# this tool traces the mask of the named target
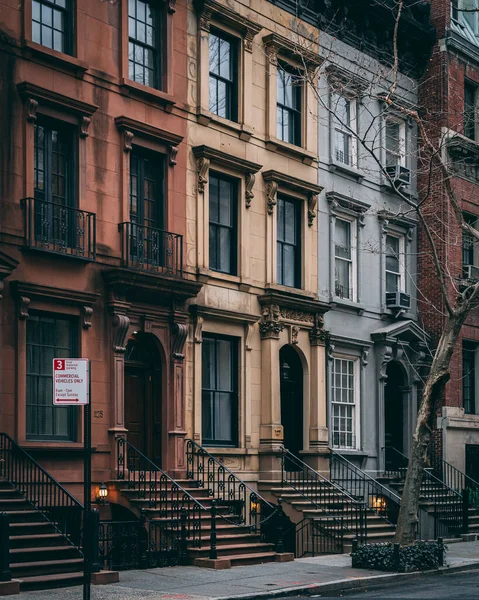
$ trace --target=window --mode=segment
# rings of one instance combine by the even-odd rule
[[[232,39],[219,32],[209,34],[209,110],[213,113],[219,116],[233,121],[237,121],[237,86],[236,82],[237,78],[236,70],[237,60],[236,56],[237,52],[237,45]]]
[[[461,11],[462,21],[468,24],[474,33],[479,33],[478,20],[479,15],[475,12],[479,10],[479,0],[458,0],[458,7]]]
[[[465,82],[464,87],[464,135],[470,139],[475,141],[476,117],[476,87],[472,84],[468,82]]]
[[[469,266],[478,266],[479,261],[477,255],[479,248],[478,244],[475,240],[474,236],[470,232],[462,231],[462,254],[463,276],[465,278],[470,278]],[[468,214],[464,214],[464,221],[476,229],[478,225],[476,216]]]
[[[32,315],[27,319],[26,334],[26,371],[27,375],[26,388],[26,433],[28,441],[36,439],[62,441],[76,441],[76,427],[77,411],[75,407],[53,407],[53,378],[52,367],[54,358],[70,358],[77,355],[77,347],[76,324],[74,320],[47,315]]]
[[[301,145],[301,113],[302,91],[301,82],[298,76],[288,71],[285,67],[278,65],[277,74],[277,137],[281,140],[299,146]]]
[[[386,167],[395,166],[405,166],[405,126],[404,122],[389,119],[386,120],[385,135]]]
[[[277,203],[277,283],[282,285],[299,288],[301,287],[301,249],[300,245],[301,233],[301,224],[300,220],[301,208],[299,203],[294,200],[280,196],[278,196]]]
[[[231,179],[211,174],[209,185],[209,267],[213,270],[234,275],[237,273],[236,257],[237,237],[237,183]]]
[[[357,361],[340,358],[334,358],[332,362],[332,381],[331,422],[332,446],[336,448],[353,449],[358,447],[356,432],[358,430],[357,413]]]
[[[404,268],[403,264],[404,254],[404,238],[392,235],[386,235],[386,292],[393,292],[404,291]]]
[[[237,445],[238,426],[237,417],[238,395],[238,344],[236,339],[224,337],[205,335],[202,344],[202,437],[204,445],[233,446]]]
[[[129,0],[128,5],[129,55],[129,80],[154,88],[161,89],[161,63],[159,54],[160,42],[160,25],[159,12],[152,1],[134,0]]]
[[[463,407],[466,414],[475,414],[476,384],[476,375],[475,371],[476,353],[477,346],[473,343],[465,341],[464,340],[462,348],[463,387]]]
[[[354,223],[343,219],[335,218],[335,233],[334,231],[335,240],[334,246],[335,250],[335,295],[342,298],[353,300],[354,292],[353,288],[354,266],[354,249],[352,246],[352,239],[354,235]]]
[[[351,130],[355,128],[356,116],[356,102],[338,94],[332,94],[332,109],[334,113],[333,121],[334,133],[333,143],[334,149],[334,160],[349,166],[356,166],[356,140]]]
[[[32,40],[37,43],[54,50],[68,54],[72,53],[72,39],[71,31],[72,17],[71,13],[72,9],[72,0],[32,0]]]

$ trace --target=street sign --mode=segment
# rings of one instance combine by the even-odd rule
[[[57,406],[80,405],[89,405],[89,360],[85,358],[55,358],[53,361],[53,404]]]

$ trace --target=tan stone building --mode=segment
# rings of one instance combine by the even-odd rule
[[[320,457],[329,450],[326,417],[324,313],[328,306],[318,301],[317,198],[322,189],[318,184],[317,100],[308,82],[318,70],[318,30],[263,0],[225,3],[207,0],[191,5],[188,22],[188,99],[191,105],[186,138],[188,143],[186,269],[204,285],[196,300],[190,306],[192,325],[187,345],[186,422],[194,440],[222,459],[225,465],[251,479],[276,479],[280,468],[279,451],[282,444],[316,466]]]

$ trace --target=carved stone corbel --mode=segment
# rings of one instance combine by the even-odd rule
[[[368,360],[369,350],[367,349],[363,349],[361,353],[361,365],[362,367],[366,367],[368,364]]]
[[[246,326],[245,346],[245,350],[249,351],[253,350],[252,341],[252,337],[254,328],[254,324],[250,323],[249,322]]]
[[[259,326],[261,339],[279,339],[280,333],[284,328],[284,324],[279,320],[280,316],[280,309],[278,305],[272,305],[263,306],[261,319],[259,322]]]
[[[385,381],[387,378],[387,368],[388,364],[393,358],[393,348],[389,345],[385,345],[382,350],[380,357],[379,377],[380,381]]]
[[[114,352],[120,353],[124,353],[126,349],[126,345],[125,343],[130,323],[130,319],[126,315],[115,313],[114,312],[112,321],[113,325],[113,348]]]
[[[299,343],[298,336],[300,331],[300,327],[296,325],[292,325],[290,329],[290,342],[292,345],[296,345]]]
[[[207,184],[208,180],[207,174],[210,166],[210,159],[203,157],[199,157],[197,166],[198,180],[198,193],[204,193],[206,182]]]
[[[183,323],[174,323],[173,329],[174,337],[172,347],[172,355],[174,359],[181,360],[185,358],[183,351],[187,336],[188,332],[188,328],[187,324]]]
[[[316,217],[316,211],[318,198],[317,194],[311,192],[308,196],[308,225],[310,228],[313,224],[314,220]]]
[[[325,345],[327,340],[328,334],[324,327],[324,318],[322,314],[318,313],[314,317],[314,323],[313,327],[310,331],[309,334],[311,346],[320,346]]]
[[[91,317],[93,312],[93,308],[89,306],[82,306],[82,325],[84,329],[89,329],[92,325],[91,321]]]
[[[38,101],[32,98],[27,98],[26,103],[26,105],[27,121],[31,122],[35,122],[37,118],[37,115]]]
[[[210,24],[212,13],[211,9],[204,8],[199,16],[199,26],[201,30],[208,32],[210,31]]]
[[[176,0],[168,0],[168,13],[173,14],[176,12]]]
[[[277,193],[278,185],[276,181],[269,181],[267,184],[266,197],[267,195],[267,211],[270,216],[274,213],[274,209],[277,203]]]
[[[202,343],[202,330],[204,321],[204,317],[200,315],[197,315],[196,317],[194,329],[194,342],[199,344]]]
[[[169,165],[174,167],[177,163],[177,155],[179,150],[179,146],[170,145],[168,149],[168,155]]]
[[[245,205],[247,209],[250,208],[253,197],[254,199],[254,194],[253,189],[255,181],[255,174],[250,172],[246,174],[245,181]]]
[[[29,306],[31,301],[29,297],[23,296],[19,296],[18,298],[19,318],[22,319],[27,319],[29,316]]]
[[[272,65],[277,66],[278,64],[278,48],[274,45],[269,44],[265,47],[266,55],[268,59],[268,60]]]
[[[124,129],[123,134],[123,148],[124,152],[129,153],[132,149],[132,143],[134,136],[133,132]]]
[[[80,122],[80,132],[79,134],[81,138],[85,138],[89,136],[88,130],[91,120],[90,118],[86,116],[82,116]]]
[[[252,53],[253,51],[253,41],[256,34],[253,30],[248,29],[245,34],[244,39],[244,47],[245,51]]]

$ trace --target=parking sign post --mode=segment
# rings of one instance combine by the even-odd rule
[[[53,362],[53,406],[84,406],[84,512],[83,535],[84,572],[83,589],[83,600],[90,600],[91,572],[91,552],[90,543],[95,536],[90,535],[91,516],[91,407],[90,403],[91,395],[91,376],[89,359],[83,358],[55,358]]]

